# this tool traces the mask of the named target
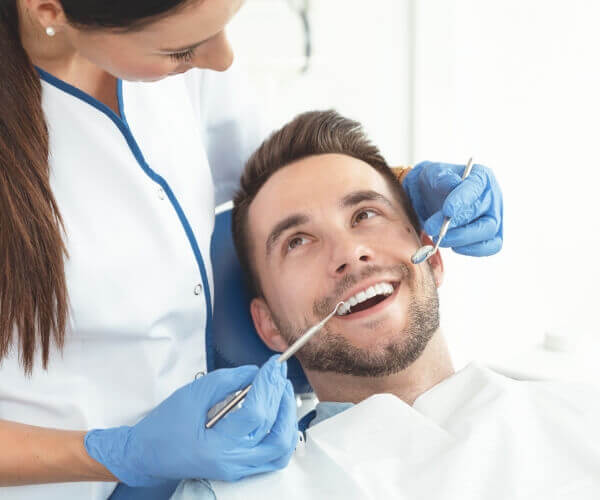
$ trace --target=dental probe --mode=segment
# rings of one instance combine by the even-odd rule
[[[242,403],[245,397],[251,389],[252,383],[245,388],[230,395],[221,402],[213,406],[208,413],[208,420],[205,426],[208,430],[212,427],[222,418],[235,408],[238,404]],[[323,326],[333,317],[344,302],[339,302],[331,313],[318,323],[311,327],[300,337],[285,351],[281,354],[277,360],[279,363],[283,363],[292,356],[309,341],[312,336],[322,329]]]
[[[411,260],[413,264],[420,264],[428,259],[436,253],[442,240],[445,236],[449,226],[451,219],[450,217],[444,217],[444,218],[437,241],[435,246],[425,245],[421,247],[412,255]],[[465,180],[472,170],[473,163],[473,159],[469,158],[461,179],[461,182]]]

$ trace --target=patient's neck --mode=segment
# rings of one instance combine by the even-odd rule
[[[395,395],[411,406],[417,397],[454,373],[454,371],[445,340],[439,329],[433,336],[420,357],[407,368],[397,373],[382,377],[361,377],[329,372],[317,372],[306,370],[307,377],[320,401],[343,402],[350,402],[357,403],[375,394],[384,393],[390,393]]]

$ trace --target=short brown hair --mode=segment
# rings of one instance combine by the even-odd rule
[[[356,158],[367,163],[381,174],[388,182],[408,216],[411,223],[419,234],[420,230],[419,221],[400,182],[388,165],[377,147],[370,142],[361,125],[357,122],[342,116],[334,110],[306,112],[300,115],[267,138],[248,160],[241,178],[240,187],[234,199],[232,218],[232,230],[234,242],[240,263],[249,280],[249,284],[255,296],[262,295],[260,283],[252,263],[252,251],[249,230],[248,214],[250,205],[262,187],[272,175],[282,168],[294,162],[310,156],[326,154],[342,154]]]

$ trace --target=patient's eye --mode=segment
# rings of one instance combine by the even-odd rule
[[[304,242],[308,241],[308,238],[301,236],[293,236],[288,242],[286,250],[289,251],[304,244]]]
[[[359,211],[358,211],[355,215],[352,222],[352,226],[355,226],[360,222],[378,215],[378,212],[372,209],[363,209]]]

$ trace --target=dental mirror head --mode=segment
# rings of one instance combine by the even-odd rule
[[[435,246],[425,245],[419,248],[411,257],[412,263],[416,265],[425,261],[435,254],[438,250],[441,242],[445,236],[451,222],[451,218],[447,217],[444,217]],[[473,158],[469,158],[462,175],[461,182],[465,180],[471,172],[473,165]]]
[[[433,255],[434,251],[434,247],[430,245],[426,245],[421,247],[411,256],[411,260],[413,264],[417,265],[423,262]]]

